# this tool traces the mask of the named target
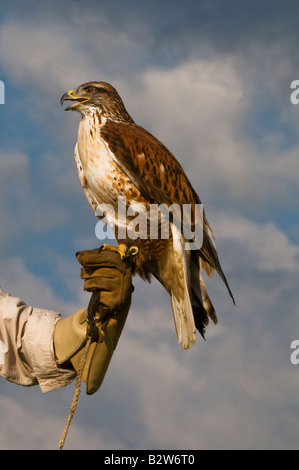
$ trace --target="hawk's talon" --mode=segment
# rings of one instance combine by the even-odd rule
[[[137,246],[132,246],[131,248],[130,246],[129,253],[127,253],[131,256],[136,256],[138,254],[139,250]]]

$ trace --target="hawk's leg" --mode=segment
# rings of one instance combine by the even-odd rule
[[[107,244],[103,244],[102,249],[102,250],[106,250],[115,251],[119,253],[122,259],[124,258],[127,252],[127,246],[123,244],[121,244],[117,246]]]
[[[133,246],[129,248],[124,244],[120,244],[117,246],[107,244],[103,244],[102,249],[103,250],[108,250],[115,251],[119,253],[121,257],[121,259],[125,259],[127,257],[133,256],[137,255],[138,251],[138,248],[135,246]]]

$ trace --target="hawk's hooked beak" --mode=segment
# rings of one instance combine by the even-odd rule
[[[63,104],[63,102],[67,100],[74,101],[78,101],[78,102],[65,108],[65,111],[74,109],[81,103],[82,103],[86,102],[90,100],[90,98],[77,96],[75,94],[75,90],[73,89],[64,94],[61,98],[60,102]]]

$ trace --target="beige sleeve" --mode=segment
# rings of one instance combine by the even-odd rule
[[[33,308],[27,305],[20,299],[6,294],[0,287],[0,375],[10,381],[25,386],[39,385],[43,393],[71,384],[75,377],[75,372],[70,370],[66,370],[59,367],[55,362],[53,348],[53,337],[54,327],[57,321],[61,318],[59,314],[49,310]]]

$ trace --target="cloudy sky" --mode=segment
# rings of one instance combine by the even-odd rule
[[[136,279],[133,303],[126,326],[102,388],[92,397],[81,394],[77,411],[64,448],[74,449],[297,449],[299,440],[299,367],[290,363],[291,342],[299,338],[299,107],[291,103],[291,82],[299,78],[298,33],[299,5],[297,0],[151,0],[56,0],[40,1],[0,0],[0,79],[5,83],[5,104],[0,106],[0,283],[3,289],[22,298],[30,305],[52,309],[68,315],[87,303],[88,297],[83,292],[75,251],[99,246],[95,233],[96,220],[80,187],[73,156],[79,118],[78,113],[64,113],[59,101],[64,92],[90,80],[107,80],[117,88],[133,118],[163,141],[182,164],[201,198],[215,234],[221,261],[236,299],[235,308],[217,276],[208,282],[208,288],[219,318],[219,325],[208,327],[206,343],[200,337],[191,351],[183,351],[177,342],[168,296],[158,284],[147,285]],[[67,417],[74,386],[45,394],[37,387],[27,389],[8,383],[3,378],[0,382],[0,449],[55,449]]]

